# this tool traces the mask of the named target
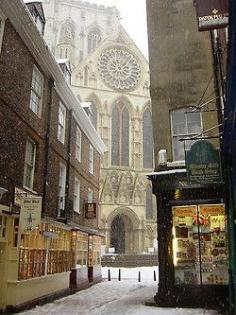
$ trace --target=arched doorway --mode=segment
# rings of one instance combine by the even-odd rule
[[[114,247],[115,249],[115,253],[117,253],[121,254],[125,253],[125,223],[122,217],[123,216],[117,215],[112,222],[111,227],[111,247]]]

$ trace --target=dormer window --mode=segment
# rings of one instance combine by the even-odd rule
[[[57,60],[57,61],[60,66],[65,78],[65,80],[70,86],[71,82],[71,69],[69,59],[61,59]]]
[[[41,35],[44,35],[44,30],[46,21],[43,9],[42,3],[38,2],[40,1],[36,1],[34,2],[25,0],[25,2],[32,17]]]

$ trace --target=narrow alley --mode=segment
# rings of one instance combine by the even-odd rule
[[[125,314],[134,315],[218,315],[219,313],[215,311],[210,311],[202,309],[163,308],[152,307],[144,305],[146,301],[150,301],[150,297],[155,295],[156,291],[157,282],[154,282],[152,278],[154,268],[149,268],[141,267],[141,282],[138,282],[138,268],[129,269],[121,268],[121,281],[117,281],[118,269],[114,268],[111,271],[111,281],[107,281],[107,279],[100,283],[87,289],[45,305],[43,306],[38,306],[32,310],[26,311],[20,314],[34,315],[49,314],[65,315],[63,314],[78,315],[127,315]],[[106,277],[107,273],[107,268],[103,268],[103,276]]]

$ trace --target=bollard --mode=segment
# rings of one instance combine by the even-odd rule
[[[138,282],[141,282],[141,272],[139,270],[138,277]]]
[[[156,271],[154,269],[154,281],[156,281]]]
[[[121,269],[119,269],[118,277],[118,281],[121,281]]]
[[[108,281],[111,281],[111,276],[110,269],[108,269]]]

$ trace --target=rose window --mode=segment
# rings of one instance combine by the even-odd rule
[[[135,89],[139,81],[140,75],[141,70],[136,58],[129,52],[121,48],[111,48],[104,51],[101,56],[98,63],[98,67],[100,75],[106,84],[111,88],[123,91]]]

